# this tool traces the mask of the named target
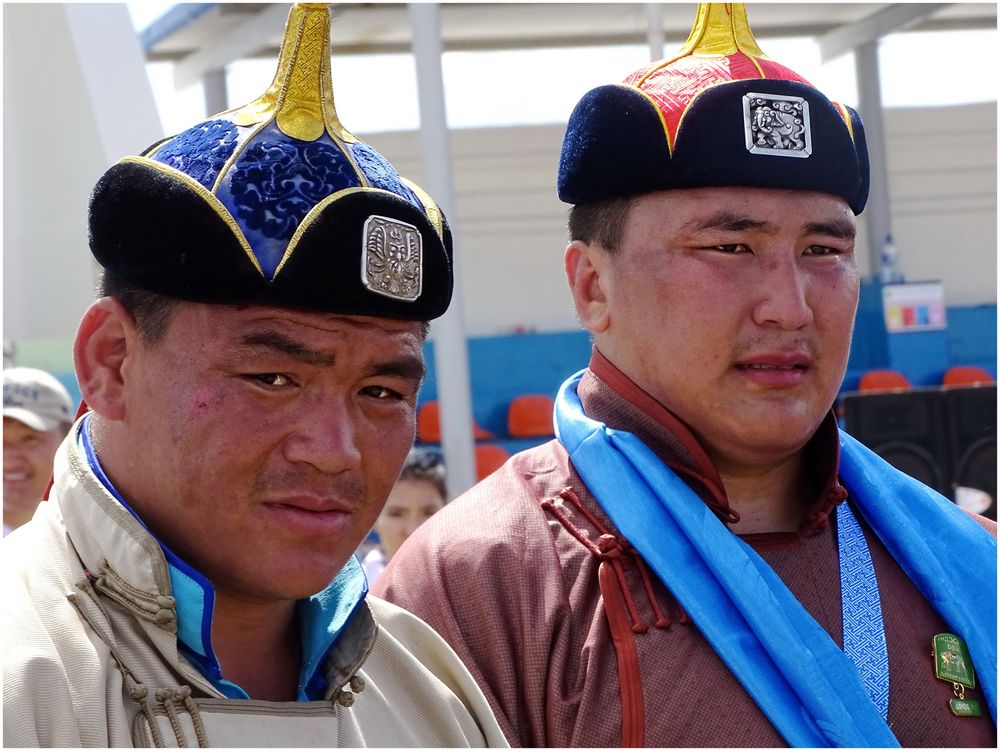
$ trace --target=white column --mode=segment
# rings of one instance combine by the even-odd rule
[[[448,313],[433,323],[438,397],[440,409],[443,450],[447,467],[449,493],[453,497],[473,485],[476,481],[468,358],[464,326],[461,281],[461,244],[456,220],[450,148],[441,62],[440,10],[437,3],[409,3],[409,15],[413,38],[413,53],[415,57],[421,124],[420,130],[423,171],[423,187],[439,204],[450,221],[455,250],[454,265],[455,288]]]
[[[210,117],[229,108],[226,75],[225,68],[217,68],[204,72],[203,79],[204,94],[206,109],[206,116]]]
[[[885,158],[886,147],[880,81],[880,72],[878,56],[878,39],[855,46],[855,66],[859,97],[859,109],[864,125],[870,164],[870,190],[868,202],[864,213],[869,248],[870,272],[873,278],[878,274],[881,250],[886,238],[891,232],[891,220],[888,175]]]
[[[125,4],[12,3],[3,7],[4,80],[3,137],[3,238],[4,260],[3,289],[4,337],[14,341],[72,339],[85,307],[95,298],[96,265],[87,245],[87,200],[96,181],[109,166],[123,156],[137,153],[163,135],[145,68],[143,53]]]
[[[648,31],[648,40],[650,51],[650,61],[656,61],[662,59],[664,55],[665,37],[663,29],[663,4],[656,2],[651,3],[647,3]]]

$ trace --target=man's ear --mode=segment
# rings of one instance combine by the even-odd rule
[[[111,297],[103,297],[94,302],[85,313],[78,329],[73,350],[76,373],[83,399],[94,412],[110,420],[117,421],[125,418],[124,368],[126,360],[137,345],[138,337],[133,318],[120,302]]]
[[[575,240],[567,246],[564,258],[565,271],[578,315],[585,328],[593,334],[603,333],[609,327],[610,319],[606,294],[602,284],[607,282],[601,277],[607,270],[607,253],[597,245]]]

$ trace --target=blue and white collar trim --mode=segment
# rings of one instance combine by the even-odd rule
[[[179,646],[186,656],[213,685],[230,699],[251,699],[241,687],[223,678],[221,667],[212,647],[211,630],[215,596],[214,588],[209,580],[179,557],[157,538],[112,484],[100,464],[89,438],[89,413],[83,420],[78,433],[78,443],[95,475],[105,487],[157,541],[165,555],[173,595],[176,601]],[[300,671],[297,701],[312,701],[322,699],[328,687],[328,682],[322,670],[324,660],[367,595],[368,585],[360,564],[352,555],[347,563],[324,590],[297,603],[303,661]]]

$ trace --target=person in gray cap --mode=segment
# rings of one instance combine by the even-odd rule
[[[904,475],[839,429],[832,407],[845,372],[859,293],[855,216],[863,210],[868,194],[868,155],[861,118],[759,50],[742,4],[704,3],[681,53],[584,94],[568,121],[558,178],[559,197],[571,205],[565,268],[574,307],[595,342],[590,367],[565,381],[555,402],[556,440],[520,454],[420,527],[393,557],[373,589],[427,621],[449,641],[479,680],[512,744],[530,746],[778,747],[996,746],[996,524],[965,513],[935,491]]]
[[[333,103],[328,6],[302,3],[290,11],[274,83],[257,101],[217,115],[112,166],[94,188],[90,206],[90,247],[104,269],[102,295],[84,315],[73,347],[77,377],[89,409],[57,452],[51,501],[3,546],[4,745],[11,746],[323,746],[502,746],[506,743],[479,688],[450,648],[427,625],[399,608],[367,596],[366,579],[353,553],[378,516],[414,440],[416,394],[424,374],[422,349],[429,321],[446,311],[453,284],[451,239],[446,220],[432,199],[341,125]]]
[[[73,408],[71,398],[65,387],[54,377],[45,371],[26,367],[12,367],[3,370],[4,409],[3,414],[3,510],[4,536],[30,519],[43,496],[52,474],[53,459],[58,445],[66,435],[73,420]]]

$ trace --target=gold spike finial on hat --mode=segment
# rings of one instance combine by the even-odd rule
[[[745,3],[699,3],[695,24],[679,55],[697,54],[726,56],[741,52],[750,57],[764,57],[765,55],[759,47],[749,26]]]
[[[279,55],[278,67],[274,78],[267,91],[254,101],[233,111],[231,120],[238,125],[252,125],[274,117],[279,130],[290,137],[305,141],[314,141],[326,131],[333,137],[342,141],[353,142],[357,140],[340,122],[336,112],[333,95],[330,56],[330,9],[326,3],[298,3],[293,5],[289,14]]]

